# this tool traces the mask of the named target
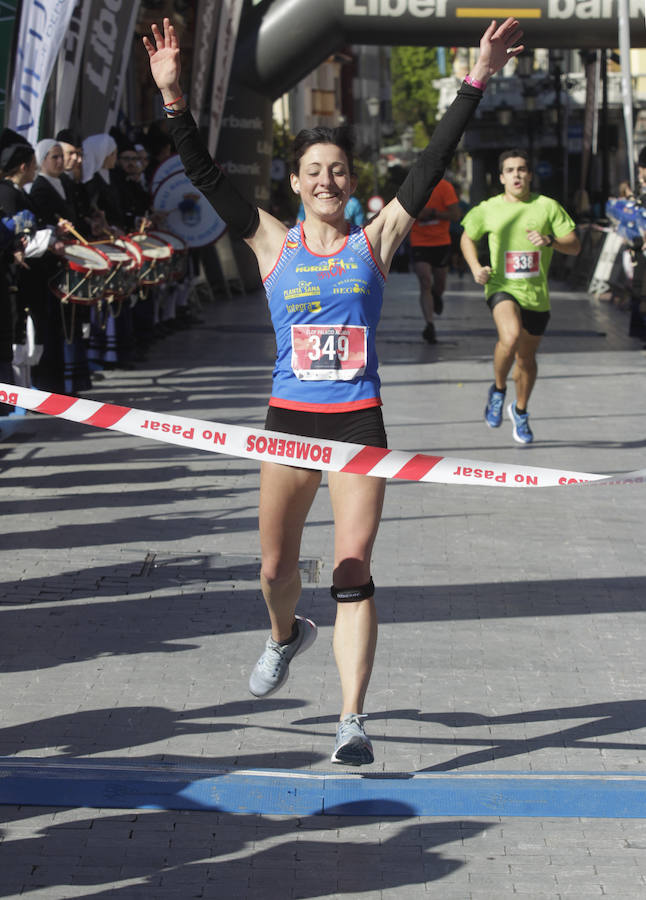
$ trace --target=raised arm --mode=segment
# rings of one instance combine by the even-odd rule
[[[196,188],[204,195],[227,225],[233,236],[244,239],[255,253],[259,264],[261,275],[265,275],[274,265],[284,241],[286,227],[267,212],[260,210],[239,192],[212,159],[204,141],[184,99],[180,84],[181,65],[179,41],[174,27],[168,18],[163,19],[163,34],[155,23],[151,28],[154,44],[145,36],[142,41],[148,53],[152,76],[161,94],[171,134],[187,175]]]
[[[389,270],[393,255],[427,201],[433,189],[442,177],[464,131],[483,94],[487,81],[511,59],[523,51],[524,46],[516,43],[523,37],[517,19],[510,17],[500,26],[493,20],[481,38],[478,60],[460,88],[456,98],[436,127],[430,142],[412,167],[394,199],[365,227],[366,234],[384,272]]]

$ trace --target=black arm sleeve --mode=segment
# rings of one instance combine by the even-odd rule
[[[410,170],[396,195],[399,202],[411,217],[416,218],[424,207],[433,189],[442,178],[445,170],[470,119],[483,95],[483,91],[463,82],[455,99],[435,128],[431,140]]]
[[[228,226],[234,237],[249,238],[256,232],[259,222],[258,209],[239,193],[219,167],[213,161],[190,111],[187,109],[181,114],[168,119],[169,130],[187,175],[191,182],[205,197]]]

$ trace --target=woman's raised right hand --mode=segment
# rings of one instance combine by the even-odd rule
[[[163,34],[155,23],[151,28],[155,44],[154,45],[147,36],[143,36],[143,43],[148,53],[152,76],[158,88],[164,97],[164,102],[174,99],[181,94],[179,87],[179,80],[181,69],[179,41],[174,27],[171,23],[169,18],[163,18]]]

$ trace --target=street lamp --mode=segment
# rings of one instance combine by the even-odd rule
[[[534,151],[534,120],[536,108],[536,95],[532,84],[523,85],[523,94],[525,106],[527,113],[528,135],[528,149],[531,169],[533,172],[535,168]]]
[[[534,52],[531,50],[525,50],[517,57],[516,70],[517,76],[523,80],[530,78],[534,70]]]
[[[496,117],[498,122],[504,129],[511,125],[513,117],[513,109],[503,101],[496,109]]]
[[[563,65],[564,59],[561,50],[551,50],[550,54],[551,62],[551,72],[555,97],[558,165],[560,171],[561,193],[561,199],[563,203],[567,203],[567,156],[568,150],[566,140],[564,142],[563,125],[562,85]]]
[[[534,170],[534,119],[536,108],[536,88],[531,79],[534,69],[534,55],[533,51],[525,51],[517,57],[516,74],[521,81],[524,104],[527,115],[528,143],[528,153],[532,170]]]
[[[374,195],[379,194],[379,189],[377,165],[379,158],[380,130],[379,125],[379,118],[381,107],[380,99],[374,95],[366,99],[367,110],[372,124],[372,149],[373,175]]]

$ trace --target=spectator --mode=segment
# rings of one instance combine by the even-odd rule
[[[64,164],[61,178],[68,198],[73,207],[72,221],[76,230],[84,237],[88,239],[92,237],[92,210],[89,194],[83,183],[83,158],[82,141],[79,135],[74,134],[70,129],[64,129],[55,136],[63,151]]]
[[[117,158],[117,143],[111,135],[103,133],[87,137],[83,142],[83,181],[89,193],[92,207],[102,212],[108,225],[108,234],[117,232],[122,233],[125,225],[125,217],[121,207],[119,195],[113,188],[110,181],[110,170],[114,168]],[[108,235],[97,234],[96,237],[104,237]]]
[[[127,216],[121,204],[120,193],[111,182],[110,171],[116,166],[118,151],[116,142],[113,136],[102,132],[86,138],[83,143],[83,179],[90,193],[91,205],[104,215],[107,225],[102,226],[109,236],[123,236],[127,228]],[[132,312],[131,303],[119,300],[116,310],[110,306],[110,315],[106,316],[105,348],[101,359],[97,359],[94,353],[94,346],[91,347],[91,358],[94,365],[112,369],[117,368],[131,369],[135,367],[133,362],[134,346]]]
[[[39,173],[33,183],[30,194],[32,200],[37,210],[40,223],[44,225],[58,226],[59,220],[63,220],[62,229],[66,229],[68,225],[72,225],[75,217],[74,207],[68,195],[68,190],[61,177],[64,170],[64,155],[61,145],[53,139],[46,139],[39,142],[36,147],[36,158],[39,168]]]
[[[642,340],[646,339],[646,322],[642,309],[642,304],[646,299],[646,258],[644,254],[644,242],[646,235],[642,234],[641,239],[637,239],[633,244],[632,251],[634,265],[631,290],[629,335]],[[637,168],[638,182],[638,195],[637,202],[642,206],[646,206],[646,147],[639,152]]]
[[[15,345],[24,346],[28,319],[33,321],[36,344],[41,348],[30,361],[33,365],[30,371],[21,358],[17,364],[21,366],[19,378],[20,383],[50,391],[63,392],[63,374],[62,346],[55,338],[60,336],[60,320],[54,316],[53,298],[48,288],[48,280],[55,272],[57,267],[53,258],[47,251],[56,245],[53,227],[39,228],[30,238],[24,249],[25,262],[17,263],[9,267],[15,301]],[[4,140],[0,136],[0,146],[5,146],[0,153],[0,167],[3,177],[0,187],[0,206],[10,217],[24,208],[39,216],[32,198],[24,188],[36,178],[37,164],[35,150],[21,138],[11,144],[11,132]]]
[[[141,183],[142,172],[140,158],[133,144],[123,139],[118,146],[118,152],[116,164],[110,172],[110,183],[118,195],[121,209],[124,216],[126,231],[131,233],[138,229],[142,220],[146,218],[150,207],[150,196]]]
[[[36,148],[36,156],[40,166],[40,171],[31,189],[31,197],[41,220],[46,224],[59,227],[70,240],[74,241],[80,224],[78,214],[74,201],[74,182],[64,178],[65,152],[59,142],[50,139],[39,142]],[[90,311],[88,307],[72,303],[62,303],[57,297],[50,297],[48,302],[52,309],[52,319],[53,339],[62,342],[64,373],[64,390],[66,394],[77,394],[90,388],[91,384],[86,344],[90,325]],[[68,154],[68,162],[73,154]]]

